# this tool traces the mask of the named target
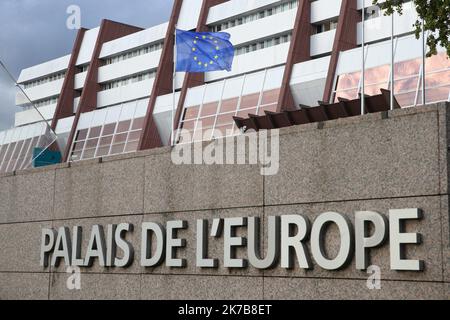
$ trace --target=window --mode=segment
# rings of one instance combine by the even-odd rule
[[[75,138],[72,144],[70,161],[77,161],[137,151],[140,137],[144,123],[144,119],[148,103],[148,98],[136,101],[122,104],[123,105],[113,106],[106,109],[97,110],[90,113],[82,114],[82,118],[80,118],[80,126],[77,130]]]
[[[250,114],[262,115],[266,111],[276,111],[279,97],[284,67],[278,67],[246,75],[208,84],[204,86],[189,89],[186,99],[185,106],[179,128],[189,131],[191,136],[189,141],[183,141],[183,137],[179,136],[179,143],[189,143],[193,141],[205,140],[238,134],[241,132],[237,129],[234,123],[233,116],[237,116],[246,117]]]
[[[57,73],[35,80],[23,83],[23,87],[24,89],[28,89],[34,87],[47,83],[56,81],[65,77],[66,71]]]
[[[210,31],[214,32],[218,32],[237,26],[267,17],[276,14],[281,13],[285,11],[294,9],[298,7],[299,0],[290,0],[292,1],[285,2],[257,12],[244,15],[240,17],[232,18],[224,22],[210,26]]]
[[[316,34],[325,32],[336,29],[337,28],[337,24],[338,22],[336,17],[336,20],[332,20],[313,25],[313,33]]]
[[[143,73],[119,80],[117,80],[105,83],[102,84],[102,91],[104,91],[116,88],[123,86],[126,86],[132,83],[140,82],[145,80],[154,78],[156,75],[156,70],[151,71]]]
[[[235,56],[259,50],[273,46],[279,45],[285,43],[290,42],[292,37],[291,33],[284,35],[266,39],[267,40],[259,40],[256,42],[249,44],[241,46],[236,47],[235,50]]]
[[[422,62],[420,58],[397,62],[394,64],[394,90],[395,98],[402,107],[414,106],[422,103],[421,98],[422,91],[421,87],[422,69]],[[450,61],[444,52],[426,59],[425,77],[426,89],[425,94],[427,103],[443,101],[448,101],[450,96]],[[380,88],[388,89],[391,87],[390,82],[390,65],[383,65],[365,70],[365,93],[371,95],[375,95],[380,93]],[[334,93],[335,101],[340,97],[350,99],[358,98],[358,94],[361,90],[360,71],[352,73],[339,75],[336,89]]]
[[[104,64],[107,65],[117,63],[121,61],[133,58],[142,55],[159,50],[163,48],[164,41],[160,41],[160,42],[130,51],[113,56],[104,59]]]
[[[33,158],[33,150],[38,147],[42,148],[46,148],[56,141],[56,136],[48,130],[48,128],[46,124],[42,122],[21,127],[17,127],[6,131],[0,132],[0,173],[10,172],[27,169],[31,167]]]

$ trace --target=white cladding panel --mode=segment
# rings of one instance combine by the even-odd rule
[[[44,99],[55,96],[60,94],[63,84],[64,78],[54,81],[50,82],[37,86],[29,88],[24,90],[27,96],[32,102]],[[28,103],[28,101],[25,97],[25,100],[23,96],[20,92],[16,96],[16,105],[20,105],[18,102]]]
[[[318,1],[311,2],[311,23],[315,23],[333,18],[339,16],[342,0],[320,0]]]
[[[281,2],[278,0],[231,0],[215,6],[210,9],[207,21],[207,24],[211,24],[236,16],[241,15],[247,12],[270,5],[274,3]]]
[[[177,24],[177,28],[183,30],[191,30],[196,29],[198,22],[202,6],[203,0],[183,0],[182,4],[179,18]]]
[[[97,99],[97,108],[100,108],[121,103],[125,101],[130,101],[143,98],[146,98],[150,96],[154,81],[154,78],[142,81],[112,89],[98,92]]]
[[[156,102],[153,114],[161,140],[162,140],[163,145],[168,145],[170,138],[171,129],[172,109],[174,114],[178,105],[180,94],[180,92],[175,92],[175,101],[173,94],[169,94],[161,96],[158,96]]]
[[[147,45],[164,39],[168,28],[168,23],[164,23],[132,34],[109,42],[104,43],[101,51],[100,58],[103,58],[115,55],[129,50]]]
[[[61,119],[58,120],[57,127],[56,126],[55,132],[57,135],[65,133],[70,132],[72,127],[75,116],[70,116],[72,117],[69,117]]]
[[[39,112],[34,109],[35,108],[18,112],[15,115],[15,126],[22,126],[26,124],[38,122],[43,120],[43,118],[46,120],[51,120],[53,117],[56,109],[57,103],[45,106],[38,108]]]
[[[132,75],[138,73],[151,70],[157,68],[161,57],[162,50],[152,52],[132,58],[120,61],[119,62],[103,66],[99,68],[98,78],[98,82],[101,83],[121,78]]]
[[[291,31],[294,26],[296,16],[297,8],[285,11],[281,13],[257,20],[224,30],[231,35],[231,39],[230,39],[234,46],[246,43],[258,39],[269,37],[274,35]]]
[[[376,18],[370,19],[365,21],[365,42],[367,43],[376,41],[387,38],[390,38],[391,34],[391,17],[382,15],[382,16]],[[413,24],[416,22],[418,15],[413,6],[412,2],[404,4],[402,16],[397,13],[394,14],[394,31],[395,35],[400,35],[411,32],[414,30]],[[362,23],[360,22],[357,27],[357,43],[360,44],[362,43]]]
[[[320,58],[311,60],[296,64],[294,66],[292,73],[290,84],[291,90],[294,100],[297,105],[301,104],[309,106],[316,106],[318,101],[322,99],[327,76],[330,59],[330,56]]]
[[[315,56],[331,52],[333,48],[334,40],[336,32],[336,29],[324,32],[312,35],[310,38],[310,54],[311,56]]]
[[[398,62],[417,58],[421,57],[422,49],[421,41],[416,39],[414,35],[410,35],[405,37],[399,38],[396,44],[395,57],[395,61]],[[386,64],[390,64],[390,57],[391,43],[389,40],[383,42],[372,44],[367,47],[366,66],[367,69]],[[361,70],[361,48],[356,48],[347,51],[341,52],[339,58],[336,73],[337,75],[347,73],[349,73]]]
[[[206,73],[205,80],[209,82],[238,75],[272,67],[275,66],[286,63],[288,53],[290,44],[289,42],[275,46],[236,56],[234,60],[231,72],[225,71]]]
[[[74,87],[76,89],[80,89],[84,87],[85,82],[87,75],[88,72],[86,71],[84,72],[83,72],[75,74]]]
[[[38,123],[31,124],[24,126],[18,127],[7,130],[3,132],[3,138],[0,142],[0,144],[5,144],[27,139],[39,136],[45,134],[48,127],[45,122],[40,122]]]
[[[27,82],[28,81],[46,76],[54,73],[61,72],[67,69],[70,61],[71,55],[67,55],[62,57],[28,68],[22,70],[19,77],[18,82],[19,83]]]
[[[77,60],[76,65],[83,65],[89,63],[92,57],[93,52],[97,39],[100,28],[101,27],[97,27],[97,28],[92,29],[85,32],[80,49]]]
[[[284,73],[284,66],[280,66],[271,69],[250,73],[243,76],[223,80],[192,88],[189,89],[186,97],[185,106],[190,107],[202,104],[241,96],[242,95],[248,95],[261,92],[263,90],[267,91],[268,90],[276,89],[281,87],[282,80]]]
[[[102,109],[95,110],[91,112],[81,114],[78,124],[77,129],[78,130],[84,129],[105,124],[113,123],[119,121],[123,121],[145,116],[148,104],[148,99],[142,99],[133,101],[123,103],[106,108]]]

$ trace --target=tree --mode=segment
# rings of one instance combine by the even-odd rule
[[[422,32],[422,21],[423,19],[425,34],[428,30],[427,44],[429,48],[428,57],[437,54],[437,45],[441,46],[447,50],[447,56],[450,56],[450,0],[412,0],[419,17],[419,19],[415,23],[415,35],[418,40]],[[403,4],[409,1],[407,0],[387,0],[383,3],[379,3],[381,0],[373,0],[373,4],[378,6],[382,9],[386,10],[385,15],[392,15],[395,11],[402,15]]]

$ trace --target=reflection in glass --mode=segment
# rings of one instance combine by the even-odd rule
[[[145,119],[144,117],[148,103],[145,100],[144,100],[112,107],[107,110],[97,110],[90,113],[83,114],[81,115],[88,118],[90,117],[94,118],[95,112],[105,112],[104,121],[91,127],[78,130],[74,141],[73,141],[70,161],[77,161],[81,160],[108,156],[137,151],[140,137]],[[128,117],[133,119],[127,119],[122,117]]]
[[[189,90],[183,115],[178,128],[189,130],[194,138],[189,141],[177,141],[184,143],[201,140],[206,140],[241,133],[237,129],[234,123],[233,116],[246,117],[250,114],[261,115],[266,111],[277,111],[277,107],[280,94],[281,83],[284,71],[284,67],[279,67],[249,74],[208,84],[202,87],[197,87]],[[206,130],[214,129],[214,133],[204,136]]]
[[[421,80],[422,74],[421,59],[412,59],[406,61],[396,62],[394,66],[395,77],[394,84],[394,94],[401,107],[407,107],[414,106],[421,103],[421,93],[422,95]],[[426,59],[425,77],[426,89],[425,93],[426,97],[426,103],[430,103],[442,101],[448,101],[450,96],[450,60],[443,51],[441,53]],[[390,88],[389,81],[389,65],[384,65],[366,70],[366,80],[365,93],[369,95],[374,95],[379,94],[381,88],[387,89]],[[334,101],[338,102],[338,97],[348,99],[356,99],[361,86],[359,82],[360,72],[358,71],[353,73],[339,75],[337,79],[336,89],[334,93]]]

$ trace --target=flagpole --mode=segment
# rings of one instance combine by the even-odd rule
[[[426,62],[425,58],[426,52],[426,45],[425,32],[424,27],[425,29],[424,21],[422,18],[422,104],[425,105],[426,103],[426,99],[425,101],[426,95],[426,87],[425,89],[426,81],[426,68],[425,64]]]
[[[175,139],[174,135],[175,125],[175,117],[174,113],[176,101],[175,97],[176,77],[176,70],[177,50],[177,38],[176,34],[177,26],[175,25],[174,39],[173,66],[173,79],[172,83],[173,87],[172,89],[173,99],[173,103],[171,115],[171,124],[172,128],[171,135],[171,146],[174,146]]]
[[[362,64],[361,83],[361,115],[364,115],[365,111],[365,9],[364,2],[363,0],[362,15],[362,46],[361,44],[362,52]]]
[[[394,59],[394,13],[392,13],[391,22],[391,60],[390,81],[391,85],[390,96],[390,110],[393,110],[394,108]]]

